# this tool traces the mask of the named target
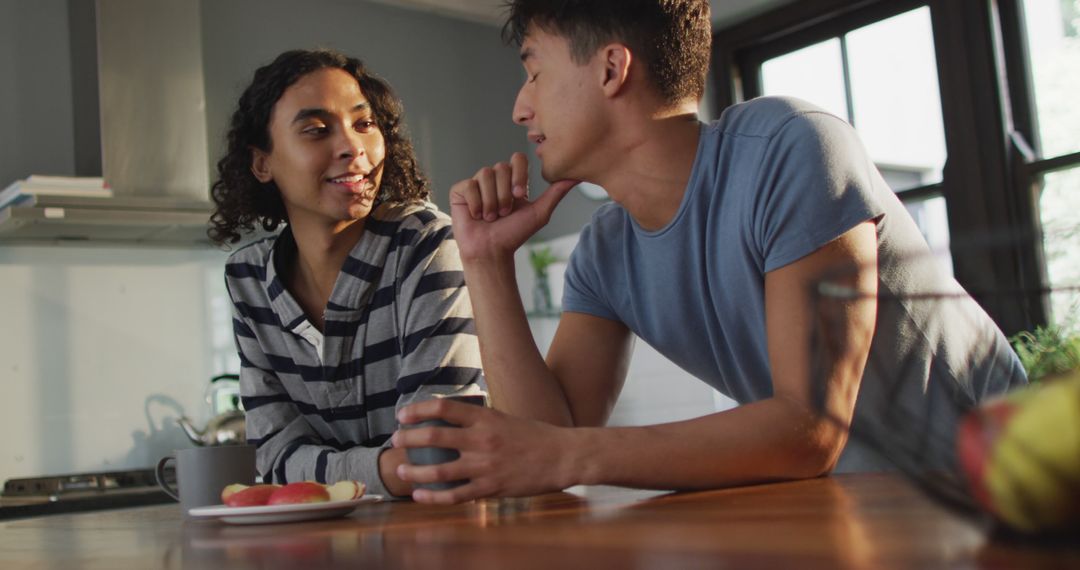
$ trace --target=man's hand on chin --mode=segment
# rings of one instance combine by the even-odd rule
[[[547,224],[556,206],[579,181],[563,180],[554,183],[534,201],[528,200],[528,161],[524,153],[513,153],[509,162],[501,162],[489,167],[482,168],[471,178],[455,184],[450,190],[450,202],[454,233],[463,261],[467,263],[474,260],[509,256],[538,231]]]

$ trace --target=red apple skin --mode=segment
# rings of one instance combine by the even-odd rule
[[[956,441],[958,457],[961,468],[967,478],[972,495],[981,506],[989,512],[995,512],[993,501],[986,483],[986,474],[996,440],[1003,432],[1006,425],[1017,408],[1016,403],[1002,398],[987,403],[971,411],[963,417],[959,426]]]
[[[281,488],[281,485],[265,484],[251,486],[238,492],[233,493],[227,497],[224,504],[230,507],[257,506],[266,505],[274,492]]]
[[[222,491],[221,496],[222,503],[226,503],[229,497],[233,494],[248,488],[250,486],[243,484],[236,483],[226,486]]]
[[[329,495],[324,485],[315,482],[305,481],[288,484],[276,490],[271,494],[267,503],[269,505],[277,505],[307,503],[329,502]]]

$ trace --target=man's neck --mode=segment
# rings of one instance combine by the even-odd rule
[[[676,110],[649,118],[637,124],[628,124],[619,137],[621,150],[596,182],[605,188],[613,200],[626,209],[639,225],[648,230],[660,230],[673,219],[681,204],[695,160],[700,132],[700,125],[695,114],[696,108],[688,105]]]

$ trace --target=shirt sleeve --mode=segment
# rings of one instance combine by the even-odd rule
[[[427,224],[419,234],[407,255],[403,255],[398,269],[397,316],[399,323],[402,365],[397,383],[398,399],[397,408],[438,395],[483,393],[484,389],[478,339],[458,248],[453,238],[449,220],[442,216]]]
[[[775,270],[808,255],[863,222],[878,219],[884,212],[874,188],[887,188],[852,127],[842,120],[825,112],[810,111],[794,114],[779,127],[765,151],[758,177],[758,191],[752,205],[750,233],[763,262],[764,272]]]
[[[563,312],[575,312],[587,314],[615,321],[621,320],[615,311],[600,292],[604,290],[599,272],[604,265],[602,261],[605,256],[600,250],[601,244],[597,237],[597,226],[602,223],[602,216],[606,215],[607,204],[595,213],[591,222],[582,230],[578,242],[570,256],[565,274],[565,278],[562,306]]]

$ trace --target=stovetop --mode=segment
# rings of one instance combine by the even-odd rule
[[[0,518],[27,516],[163,503],[172,500],[157,485],[153,469],[135,469],[129,470],[10,479],[6,481],[0,499]],[[175,471],[168,467],[164,473],[167,482],[175,486]]]

